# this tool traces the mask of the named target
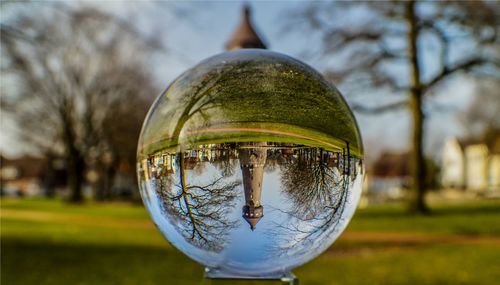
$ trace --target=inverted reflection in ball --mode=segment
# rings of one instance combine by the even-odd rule
[[[310,67],[289,57],[265,50],[241,50],[226,53],[207,59],[178,77],[155,102],[144,123],[138,147],[138,176],[143,200],[154,221],[163,234],[172,244],[191,258],[213,270],[236,276],[265,276],[282,273],[314,258],[332,244],[346,226],[353,214],[360,195],[363,172],[363,153],[359,131],[353,116],[339,92]]]

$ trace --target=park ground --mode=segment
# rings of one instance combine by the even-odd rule
[[[169,245],[155,228],[142,206],[118,203],[108,204],[89,203],[82,205],[69,205],[57,200],[25,200],[1,199],[1,285],[20,284],[136,284],[143,285],[154,284],[163,285],[204,284],[202,276],[203,268]],[[500,200],[446,205],[433,205],[433,214],[429,216],[414,216],[406,214],[403,208],[398,206],[386,206],[370,207],[358,211],[347,229],[338,241],[319,257],[293,271],[300,279],[301,284],[497,284],[500,279]]]

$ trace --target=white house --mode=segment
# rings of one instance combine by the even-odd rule
[[[442,160],[441,183],[443,187],[450,188],[465,188],[465,160],[464,153],[461,146],[459,142],[456,138],[451,138],[446,141],[443,149]]]
[[[472,144],[465,147],[465,158],[466,162],[465,166],[466,172],[466,185],[468,189],[473,190],[480,190],[487,189],[489,183],[488,179],[489,173],[488,169],[489,165],[489,152],[488,147],[484,144]]]
[[[500,137],[498,137],[491,142],[462,141],[455,138],[451,138],[446,141],[444,146],[442,159],[441,182],[443,187],[448,188],[465,188],[472,191],[481,192],[485,194],[500,191]]]

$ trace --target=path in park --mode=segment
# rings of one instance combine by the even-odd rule
[[[437,244],[483,244],[500,245],[500,236],[496,236],[453,234],[438,234],[434,233],[430,234],[424,233],[398,232],[390,233],[392,232],[357,232],[347,231],[342,234],[341,239],[354,242],[362,242],[385,243],[395,245],[414,245]]]

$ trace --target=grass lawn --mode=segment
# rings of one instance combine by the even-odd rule
[[[202,276],[203,269],[167,243],[155,228],[142,207],[123,204],[89,204],[78,206],[66,205],[59,201],[1,199],[1,284],[141,284],[204,284]],[[400,207],[375,207],[359,210],[341,239],[318,258],[294,271],[302,284],[498,284],[500,277],[500,200],[463,205],[445,206],[434,206],[434,215],[427,217],[408,216]]]

